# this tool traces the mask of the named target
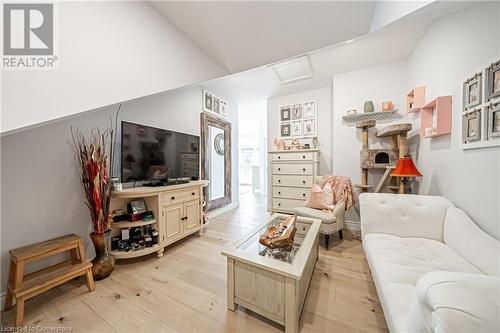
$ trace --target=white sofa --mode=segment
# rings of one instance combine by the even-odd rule
[[[401,332],[500,332],[500,278],[500,242],[484,232],[462,211],[445,198],[434,196],[404,195],[365,193],[360,195],[360,210],[363,245],[389,329],[392,333]]]

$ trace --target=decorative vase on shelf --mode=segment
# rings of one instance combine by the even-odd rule
[[[364,104],[364,113],[369,113],[374,112],[374,106],[373,101],[366,101]]]
[[[102,280],[108,277],[113,272],[115,263],[114,257],[109,253],[108,248],[110,233],[110,229],[103,234],[99,234],[91,233],[90,236],[94,246],[96,255],[92,262],[93,265],[92,270],[94,280]]]

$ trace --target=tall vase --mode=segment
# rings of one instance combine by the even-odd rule
[[[108,231],[103,234],[96,234],[92,233],[90,236],[94,246],[96,255],[92,261],[93,265],[92,270],[94,280],[101,280],[107,278],[113,272],[114,268],[115,261],[113,256],[109,253],[108,248],[110,233],[110,231]]]

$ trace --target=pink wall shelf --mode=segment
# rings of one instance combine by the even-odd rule
[[[425,88],[426,87],[422,86],[414,89],[407,94],[406,99],[406,103],[407,113],[419,112],[421,108],[425,105]]]
[[[452,96],[441,96],[422,107],[420,111],[420,138],[430,138],[448,134],[451,134],[452,116]]]

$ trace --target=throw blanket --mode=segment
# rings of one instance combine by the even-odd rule
[[[345,202],[345,209],[348,210],[357,203],[354,196],[354,190],[350,178],[343,176],[325,176],[322,183],[321,188],[328,182],[332,188],[333,192],[334,199],[333,200],[333,204],[335,205],[340,202]]]

